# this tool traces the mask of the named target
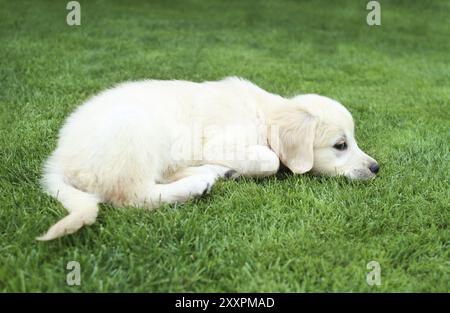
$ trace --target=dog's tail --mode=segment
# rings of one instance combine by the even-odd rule
[[[74,233],[85,225],[90,225],[94,223],[98,214],[98,204],[101,200],[96,195],[84,192],[67,183],[62,172],[55,169],[52,169],[47,166],[45,175],[42,182],[48,193],[60,201],[65,208],[69,211],[69,215],[65,217],[52,226],[45,235],[35,238],[38,240],[43,241],[52,240],[65,235]]]

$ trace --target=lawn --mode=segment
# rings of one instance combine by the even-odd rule
[[[110,291],[281,292],[342,291],[346,292],[415,291],[450,292],[450,152],[450,1],[381,1],[381,26],[367,26],[367,1],[132,1],[81,1],[81,26],[67,26],[66,1],[0,1],[0,291]],[[381,164],[381,173],[370,182],[353,182],[346,179],[282,174],[262,180],[219,181],[208,196],[182,205],[165,206],[153,212],[131,208],[116,209],[103,204],[97,223],[74,234],[51,242],[39,242],[34,239],[66,214],[59,203],[43,193],[39,185],[42,163],[55,147],[58,130],[69,113],[92,94],[122,81],[148,78],[202,81],[219,79],[231,75],[241,76],[272,92],[287,96],[305,93],[318,93],[337,99],[349,108],[356,122],[359,145]],[[66,282],[66,263],[77,260],[81,267],[81,286],[69,286]],[[381,266],[381,286],[371,286],[366,283],[367,264],[376,260]]]

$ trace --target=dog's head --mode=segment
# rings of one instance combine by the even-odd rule
[[[312,94],[293,97],[290,103],[274,112],[271,117],[272,130],[269,139],[270,146],[277,154],[282,162],[295,174],[302,174],[310,171],[314,173],[324,174],[333,176],[338,175],[344,175],[353,179],[367,179],[375,177],[379,169],[378,163],[358,147],[354,135],[354,123],[351,115],[347,109],[338,102],[329,98]]]

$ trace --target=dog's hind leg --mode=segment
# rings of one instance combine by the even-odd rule
[[[223,166],[217,165],[204,165],[202,166],[186,168],[176,173],[169,178],[170,183],[163,184],[159,183],[151,183],[145,196],[138,201],[140,202],[134,204],[151,208],[155,208],[164,203],[181,203],[193,198],[199,197],[210,192],[212,186],[220,177],[227,177],[233,174],[233,171]]]
[[[185,177],[197,175],[203,176],[204,175],[211,175],[216,176],[219,178],[230,178],[235,175],[236,171],[230,168],[221,165],[211,164],[207,164],[199,166],[195,166],[184,168],[176,172],[167,178],[167,182],[173,182]]]

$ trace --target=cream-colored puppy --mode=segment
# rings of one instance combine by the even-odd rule
[[[95,222],[98,212],[98,203],[108,202],[118,206],[127,205],[155,208],[162,203],[182,202],[207,193],[218,178],[234,176],[264,177],[276,173],[281,160],[294,174],[302,174],[309,171],[331,175],[344,175],[351,178],[366,179],[374,177],[379,168],[375,160],[358,148],[354,135],[354,126],[351,114],[337,101],[318,95],[303,95],[288,99],[265,91],[248,81],[237,78],[229,78],[216,82],[159,81],[153,80],[124,83],[91,98],[70,115],[61,130],[57,147],[45,164],[43,182],[46,191],[61,202],[70,214],[49,229],[39,240],[49,240],[74,232],[84,226]]]

